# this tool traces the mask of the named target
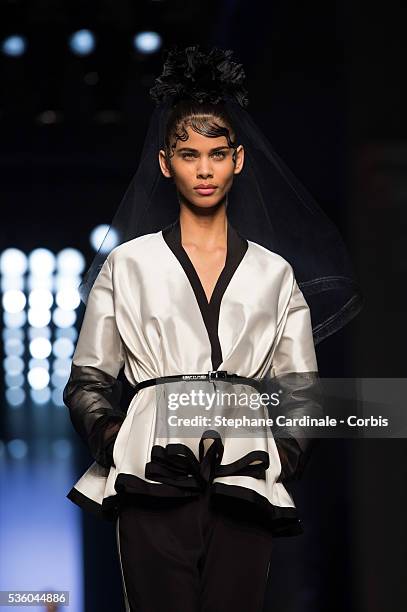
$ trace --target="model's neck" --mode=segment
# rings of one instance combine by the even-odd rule
[[[207,248],[224,247],[227,243],[227,230],[228,220],[226,214],[226,210],[224,206],[220,207],[210,215],[204,215],[196,214],[186,207],[181,206],[179,220],[183,245],[193,244],[197,246],[203,245]]]

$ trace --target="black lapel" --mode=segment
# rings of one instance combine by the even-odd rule
[[[228,285],[248,248],[248,243],[231,225],[228,220],[227,243],[227,255],[225,265],[217,281],[209,303],[198,275],[187,253],[182,246],[181,239],[181,233],[179,219],[162,230],[162,235],[168,246],[177,258],[183,268],[192,287],[203,318],[204,323],[207,330],[211,346],[211,354],[212,366],[215,371],[223,361],[221,348],[218,333],[218,325],[221,301]]]

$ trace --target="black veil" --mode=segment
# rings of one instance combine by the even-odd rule
[[[235,129],[238,143],[245,147],[245,160],[242,172],[234,177],[233,187],[228,195],[227,216],[232,226],[247,240],[255,242],[285,258],[292,266],[298,284],[310,308],[314,339],[315,344],[342,328],[360,311],[363,301],[357,279],[345,245],[336,227],[277,155],[248,112],[233,99],[227,97],[224,103]],[[79,287],[81,299],[86,304],[89,293],[98,274],[109,253],[104,247],[111,241],[110,231],[116,233],[119,244],[148,233],[159,231],[174,221],[179,215],[179,205],[174,184],[162,175],[158,161],[158,151],[164,148],[164,139],[167,117],[173,102],[168,99],[159,104],[153,111],[137,170],[120,204],[102,244]]]

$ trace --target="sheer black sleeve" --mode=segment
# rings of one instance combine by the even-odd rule
[[[123,384],[116,378],[124,363],[124,351],[115,318],[111,263],[108,258],[103,265],[89,295],[82,325],[72,362],[70,377],[64,389],[63,399],[69,410],[71,421],[76,431],[88,447],[93,458],[104,467],[113,466],[113,445],[126,414],[120,409],[120,398]]]
[[[317,440],[312,437],[312,429],[304,426],[287,425],[290,419],[299,418],[305,415],[319,418],[323,416],[321,389],[313,339],[310,311],[306,301],[294,277],[290,300],[284,325],[275,350],[273,361],[273,386],[279,395],[279,404],[273,411],[272,417],[280,416],[280,424],[274,424],[272,429],[281,464],[281,471],[277,481],[283,483],[301,478]]]

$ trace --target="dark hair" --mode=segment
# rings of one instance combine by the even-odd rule
[[[164,148],[168,164],[173,155],[177,140],[186,141],[188,138],[187,127],[191,127],[196,132],[202,135],[213,138],[221,136],[225,136],[229,147],[234,149],[232,159],[234,164],[236,160],[236,150],[237,146],[235,129],[225,107],[221,102],[216,104],[209,102],[199,103],[193,100],[181,100],[171,108],[167,120],[164,143]]]

